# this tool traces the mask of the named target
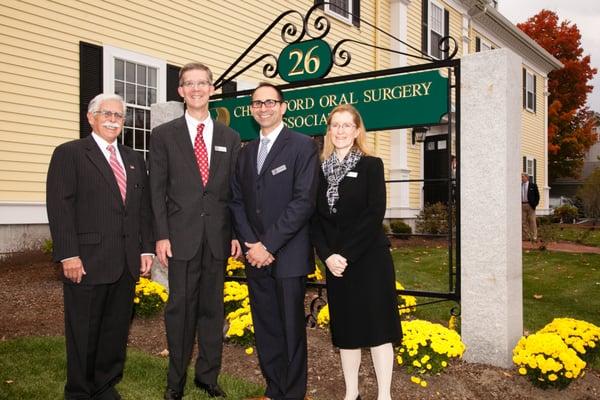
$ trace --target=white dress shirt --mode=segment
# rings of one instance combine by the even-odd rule
[[[203,139],[207,150],[209,167],[211,159],[213,135],[214,125],[209,113],[208,117],[202,121],[193,118],[186,109],[185,117],[192,146],[194,146],[195,141],[197,134],[197,128],[198,124],[202,123],[204,124],[203,135]]]
[[[267,135],[263,135],[262,129],[260,132],[259,140],[261,140],[264,138],[268,138],[269,140],[267,147],[267,151],[266,155],[268,156],[268,154],[274,143],[284,127],[284,125],[282,121],[274,130]],[[259,143],[259,150],[258,148],[259,152],[262,145],[262,143]]]
[[[106,148],[112,144],[116,150],[115,152],[118,163],[120,164],[126,176],[126,169],[122,158],[119,151],[117,139],[113,143],[109,143],[100,136],[94,132],[92,132],[92,136],[95,141],[99,147],[106,159],[110,166],[110,158],[111,152]]]

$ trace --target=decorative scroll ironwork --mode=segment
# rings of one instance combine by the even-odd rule
[[[274,78],[279,74],[278,67],[278,57],[271,53],[264,54],[234,73],[231,73],[261,41],[285,18],[291,16],[300,18],[300,23],[287,22],[282,26],[280,34],[282,41],[287,44],[298,43],[306,37],[313,39],[324,39],[331,30],[331,23],[328,17],[324,15],[319,15],[313,18],[315,11],[326,5],[336,5],[326,1],[313,5],[304,15],[298,10],[288,10],[280,14],[223,73],[214,83],[215,88],[221,87],[228,82],[233,80],[241,74],[264,60],[270,59],[263,67],[263,75],[268,78]],[[344,44],[353,43],[379,50],[432,62],[450,60],[456,56],[458,49],[457,41],[452,36],[444,36],[439,40],[438,47],[444,56],[441,60],[436,59],[386,31],[348,11],[347,13],[352,17],[359,20],[361,24],[365,25],[386,36],[390,39],[405,46],[408,51],[401,51],[353,39],[342,39],[335,44],[332,49],[332,57],[334,64],[339,67],[345,67],[351,63],[352,55],[349,50],[342,48]]]

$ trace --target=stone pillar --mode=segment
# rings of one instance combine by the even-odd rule
[[[511,366],[512,350],[523,332],[522,295],[522,269],[520,192],[521,91],[521,58],[507,48],[467,55],[461,59],[461,141],[460,145],[461,209],[461,255],[462,259],[461,286],[462,338],[467,347],[465,361],[483,363],[507,368]]]
[[[179,117],[183,115],[184,111],[183,103],[181,102],[170,101],[166,103],[159,103],[151,105],[151,127],[152,129],[164,123]],[[163,267],[158,260],[158,258],[155,258],[151,270],[151,279],[159,283],[168,289],[168,273],[167,269]]]

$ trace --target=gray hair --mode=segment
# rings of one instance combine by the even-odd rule
[[[114,94],[105,93],[101,93],[94,97],[90,102],[88,106],[88,113],[93,113],[99,111],[100,106],[103,102],[108,101],[119,101],[122,105],[123,113],[126,114],[126,103],[120,95]]]

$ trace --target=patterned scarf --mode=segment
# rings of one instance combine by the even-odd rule
[[[322,162],[322,170],[328,182],[328,186],[326,194],[330,212],[332,211],[334,206],[339,198],[338,188],[339,184],[349,171],[353,169],[364,154],[357,148],[352,148],[345,158],[340,163],[334,151],[330,157]]]

